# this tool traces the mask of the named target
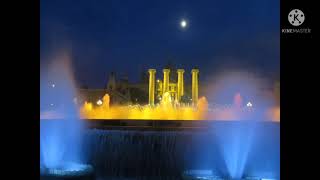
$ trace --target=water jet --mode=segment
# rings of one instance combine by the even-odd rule
[[[40,119],[40,177],[44,180],[60,180],[64,179],[77,180],[95,180],[93,166],[84,163],[84,154],[82,153],[83,135],[85,127],[79,116],[78,109],[73,100],[76,93],[74,86],[72,74],[70,72],[69,59],[67,54],[61,54],[54,61],[52,65],[47,68],[46,75],[42,74],[41,87],[40,110],[58,115],[59,118],[51,119]],[[47,82],[55,82],[53,87],[52,83],[49,86]],[[51,106],[46,106],[47,104],[51,104]],[[51,107],[53,103],[55,107]]]

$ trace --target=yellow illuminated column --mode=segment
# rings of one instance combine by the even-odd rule
[[[163,69],[163,94],[169,91],[169,77],[170,69]]]
[[[184,79],[183,72],[184,74],[184,69],[178,69],[177,71],[178,75],[177,90],[177,99],[179,103],[181,99],[181,96],[183,96],[184,92]]]
[[[192,72],[192,99],[193,105],[196,105],[198,100],[198,76],[199,70],[197,69],[192,69],[191,74]]]
[[[149,74],[149,103],[150,105],[154,105],[155,89],[155,76],[156,70],[154,69],[150,69],[148,70]]]

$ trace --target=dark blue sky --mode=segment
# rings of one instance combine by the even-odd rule
[[[128,75],[130,81],[137,81],[143,69],[156,68],[158,77],[162,75],[161,69],[171,58],[177,66],[185,69],[188,75],[193,66],[199,67],[202,79],[209,77],[220,71],[230,71],[235,68],[245,71],[253,71],[270,78],[279,72],[280,60],[280,30],[279,0],[219,0],[184,1],[172,0],[59,0],[41,0],[40,34],[41,54],[41,63],[45,64],[50,61],[49,57],[60,49],[66,48],[71,52],[75,76],[79,84],[95,88],[101,88],[106,85],[108,74],[112,71]],[[188,27],[184,30],[179,27],[179,21],[184,18],[189,22]]]

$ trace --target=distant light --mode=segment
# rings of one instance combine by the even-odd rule
[[[159,83],[160,81],[158,78],[157,82]]]
[[[53,89],[55,86],[55,84],[50,85],[52,86]]]
[[[187,24],[187,21],[186,20],[182,20],[180,23],[180,25],[182,28],[186,28]]]
[[[99,99],[97,102],[97,106],[98,104],[99,106],[103,104],[102,100]]]
[[[252,107],[252,103],[250,102],[248,102],[246,106],[248,107]]]
[[[50,106],[53,106],[55,104],[51,103]]]

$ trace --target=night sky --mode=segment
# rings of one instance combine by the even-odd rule
[[[180,1],[176,0],[76,0],[41,0],[40,23],[41,65],[47,64],[50,60],[52,55],[62,49],[69,51],[71,55],[76,79],[79,85],[86,85],[92,88],[102,88],[106,85],[108,76],[111,71],[115,71],[119,75],[128,75],[131,82],[135,82],[139,80],[142,71],[151,68],[157,68],[157,77],[162,75],[161,69],[170,61],[178,67],[186,69],[186,75],[190,74],[191,68],[197,66],[200,70],[200,76],[202,80],[214,75],[218,72],[238,70],[255,72],[268,78],[272,78],[278,75],[280,63],[280,27],[279,0],[235,0],[231,1],[223,0]],[[188,26],[184,29],[179,26],[182,19],[187,19]]]

